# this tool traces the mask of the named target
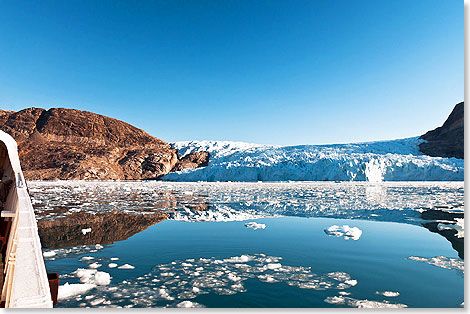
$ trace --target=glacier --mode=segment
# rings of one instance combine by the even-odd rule
[[[371,182],[394,181],[464,181],[464,159],[433,157],[422,154],[419,150],[418,145],[425,141],[415,137],[396,140],[345,144],[285,146],[267,145],[225,141],[189,141],[177,142],[172,144],[181,157],[196,151],[208,151],[211,156],[208,166],[194,169],[187,169],[167,174],[161,178],[165,181],[184,181],[188,182],[205,181],[213,182],[220,181],[239,181],[246,182],[269,181],[367,181]]]

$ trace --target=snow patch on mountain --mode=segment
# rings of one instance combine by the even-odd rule
[[[193,141],[177,142],[172,145],[182,157],[196,151],[207,151],[211,155],[208,167],[193,169],[186,169],[168,174],[162,178],[168,181],[293,181],[368,181],[372,182],[391,181],[464,181],[464,159],[434,157],[426,156],[419,152],[418,145],[424,141],[414,137],[400,140],[346,144],[285,146],[263,145],[238,142],[220,141]]]

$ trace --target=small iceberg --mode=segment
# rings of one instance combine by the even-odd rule
[[[63,285],[59,286],[58,293],[58,300],[62,300],[70,297],[86,293],[88,291],[96,287],[96,285],[94,284],[72,284],[66,283]]]
[[[96,262],[91,264],[87,267],[94,269],[101,267],[102,265]]]
[[[87,228],[85,229],[81,229],[81,233],[84,235],[86,235],[86,234],[91,232],[91,228]]]
[[[118,269],[135,269],[135,267],[129,264],[126,264],[119,266]]]
[[[97,272],[94,277],[94,281],[96,285],[104,286],[105,285],[109,285],[111,280],[110,274],[106,272]]]
[[[386,297],[397,297],[401,294],[399,292],[389,291],[384,291],[382,292],[376,291],[376,294],[385,296]]]
[[[43,256],[46,257],[52,257],[56,255],[56,252],[53,250],[49,251],[43,252]]]
[[[254,222],[248,222],[250,223],[245,223],[245,227],[250,228],[254,230],[261,229],[265,229],[266,227],[266,225],[264,224],[262,224]]]
[[[182,301],[175,306],[178,308],[199,308],[203,307],[202,305],[196,302],[188,301]]]
[[[338,237],[342,237],[347,240],[350,239],[357,240],[361,237],[362,233],[362,230],[357,227],[350,227],[347,225],[340,226],[334,225],[324,230],[324,232],[328,235]]]

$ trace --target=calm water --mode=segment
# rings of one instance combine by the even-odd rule
[[[464,299],[463,261],[445,238],[424,228],[419,217],[424,207],[445,206],[463,211],[463,183],[399,183],[383,185],[314,183],[252,184],[227,183],[197,184],[137,182],[133,183],[33,182],[29,188],[40,219],[64,219],[76,212],[87,212],[99,215],[110,210],[121,210],[135,216],[159,210],[170,214],[169,218],[123,240],[105,245],[77,245],[72,247],[44,249],[47,272],[59,272],[62,284],[81,284],[76,270],[100,265],[97,271],[109,273],[111,279],[108,285],[87,286],[90,290],[59,300],[60,307],[157,307],[194,306],[217,307],[359,307],[363,306],[460,307]],[[341,236],[328,235],[324,230],[334,225],[356,227],[363,232],[357,240]],[[252,229],[244,226],[248,222],[264,224],[266,228]],[[109,268],[112,263],[119,265],[130,264],[134,269]],[[100,225],[90,225],[91,233],[79,236],[86,237],[100,229]],[[93,284],[93,277],[87,282]]]

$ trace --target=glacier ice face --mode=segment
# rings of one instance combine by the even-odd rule
[[[211,155],[208,167],[184,170],[167,174],[163,179],[169,181],[285,181],[368,181],[372,182],[391,181],[464,181],[464,160],[452,158],[431,157],[419,153],[418,145],[424,141],[414,137],[405,139],[351,144],[317,145],[285,146],[262,145],[236,142],[220,141],[195,141],[177,142],[173,144],[181,156],[197,151],[208,151]]]

